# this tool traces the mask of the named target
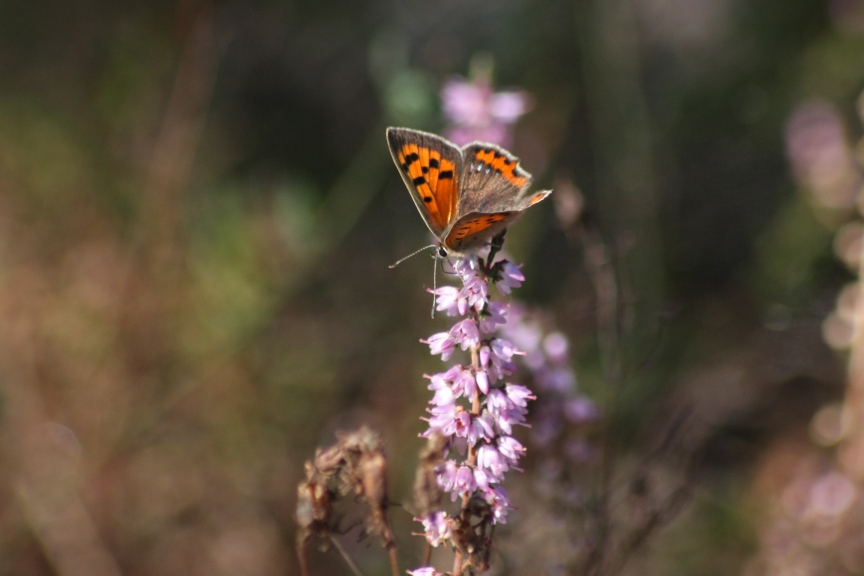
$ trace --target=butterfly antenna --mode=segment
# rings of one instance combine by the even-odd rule
[[[430,248],[434,248],[437,246],[434,244],[419,249],[412,253],[400,259],[396,262],[388,266],[391,270],[396,267],[403,262],[420,253]]]

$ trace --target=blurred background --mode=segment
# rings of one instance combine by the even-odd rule
[[[501,530],[493,574],[864,574],[861,499],[864,442],[854,434],[864,415],[855,392],[847,392],[849,345],[854,350],[855,299],[860,235],[857,212],[864,56],[864,3],[857,0],[501,0],[262,2],[57,2],[34,0],[0,5],[0,573],[22,575],[297,574],[293,504],[304,463],[337,432],[366,424],[383,434],[390,460],[390,490],[403,568],[418,567],[422,544],[406,508],[429,394],[421,374],[441,370],[419,339],[445,328],[446,318],[429,319],[432,265],[421,255],[390,271],[387,265],[430,241],[389,155],[383,129],[395,124],[464,138],[478,131],[510,148],[552,197],[529,212],[508,234],[507,250],[528,278],[517,294],[547,332],[566,337],[567,362],[598,415],[569,429],[582,444],[545,452],[535,458],[507,485],[518,507]],[[345,542],[366,575],[387,573],[386,557],[374,541],[359,539],[347,517]],[[316,574],[349,574],[340,557],[309,548]]]

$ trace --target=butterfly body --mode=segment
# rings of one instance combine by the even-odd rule
[[[475,142],[460,148],[451,142],[434,134],[403,128],[388,128],[387,137],[391,154],[425,223],[438,240],[440,249],[447,255],[458,256],[475,253],[504,231],[527,208],[545,199],[552,191],[529,192],[532,176],[520,167],[518,158],[493,143]]]

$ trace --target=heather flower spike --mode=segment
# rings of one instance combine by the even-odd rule
[[[417,506],[426,541],[433,547],[451,544],[457,552],[452,575],[457,576],[467,569],[480,573],[487,568],[494,525],[504,523],[512,506],[502,484],[507,473],[516,468],[526,449],[512,435],[515,426],[526,425],[527,403],[535,398],[527,387],[508,381],[515,370],[514,357],[523,354],[513,343],[496,334],[508,321],[510,304],[491,300],[491,286],[496,286],[498,294],[508,294],[525,280],[519,267],[504,259],[494,260],[504,240],[495,238],[487,257],[466,256],[453,259],[453,268],[463,287],[444,286],[436,288],[437,310],[456,320],[451,328],[420,341],[428,345],[431,354],[440,356],[443,361],[460,358],[459,362],[438,373],[427,376],[433,396],[428,409],[427,428],[421,435],[437,443],[440,449],[433,469],[437,488],[445,496],[436,507],[429,507],[430,497],[424,496],[425,504]],[[408,573],[422,576],[439,573],[428,565]],[[447,507],[447,502],[459,502],[453,511]]]

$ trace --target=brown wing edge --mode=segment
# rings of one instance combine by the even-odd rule
[[[427,226],[433,234],[441,238],[447,227],[445,219],[455,213],[455,208],[458,198],[458,188],[450,193],[450,205],[437,207],[437,203],[440,199],[440,193],[433,191],[433,195],[436,199],[436,213],[442,215],[440,223],[433,221],[427,208],[423,203],[416,185],[403,168],[398,157],[401,149],[407,144],[413,143],[437,151],[455,165],[452,183],[453,188],[458,186],[458,180],[462,162],[462,152],[458,146],[446,139],[434,134],[408,128],[389,127],[385,130],[391,156],[420,214]]]

